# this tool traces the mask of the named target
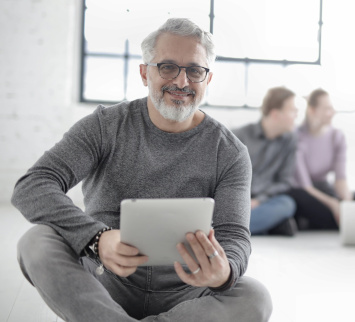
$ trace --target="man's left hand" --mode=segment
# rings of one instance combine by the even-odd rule
[[[189,274],[185,272],[180,263],[176,262],[174,264],[176,272],[182,281],[190,285],[200,287],[219,287],[226,283],[229,278],[231,271],[229,262],[223,249],[215,238],[213,229],[212,229],[207,237],[201,230],[195,233],[188,233],[186,237],[199,263],[197,263],[189,253],[182,243],[177,244],[177,249],[187,265],[189,270],[194,273]]]

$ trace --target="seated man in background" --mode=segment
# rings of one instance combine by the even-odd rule
[[[212,36],[187,19],[169,19],[162,27],[149,35],[142,43],[144,65],[140,64],[140,73],[143,83],[149,90],[148,97],[107,107],[99,106],[95,112],[76,123],[52,149],[45,153],[16,185],[12,201],[28,220],[36,224],[21,239],[18,246],[19,263],[26,278],[32,283],[49,306],[65,321],[116,321],[127,322],[138,321],[231,321],[248,322],[268,321],[272,308],[270,295],[263,285],[252,278],[244,277],[251,249],[249,228],[251,163],[245,146],[225,127],[198,109],[212,77],[210,67],[215,58]],[[184,198],[212,197],[215,201],[213,228],[209,236],[196,232],[185,235],[199,262],[193,259],[181,243],[176,246],[187,265],[145,267],[139,266],[147,261],[147,256],[139,255],[139,250],[120,241],[120,202],[125,198]],[[75,206],[66,195],[67,191],[83,180],[85,212]]]
[[[263,101],[262,108],[262,119],[257,123],[247,125],[232,131],[248,148],[252,164],[251,201],[251,211],[250,230],[252,234],[267,234],[265,233],[293,236],[297,230],[297,227],[293,216],[295,212],[295,203],[292,198],[284,194],[291,188],[296,147],[296,139],[293,133],[294,126],[294,122],[297,116],[297,110],[294,99],[296,95],[287,88],[281,87],[277,87],[269,90]]]

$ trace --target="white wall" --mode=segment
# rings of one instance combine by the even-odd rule
[[[5,203],[9,202],[15,182],[41,155],[57,141],[73,122],[91,111],[94,107],[77,103],[79,71],[80,25],[80,0],[0,0],[0,127],[0,202]],[[333,72],[328,84],[344,91],[343,99],[355,108],[353,93],[355,65],[354,59],[355,55],[354,45],[350,43],[353,35],[348,40],[343,37],[350,29],[355,30],[354,12],[349,13],[348,6],[352,0],[327,0],[325,4],[323,42],[333,41],[334,46],[328,45],[322,67]],[[229,126],[234,126],[258,119],[260,113],[253,111],[239,111],[208,109],[208,113]],[[354,121],[354,113],[343,118],[350,130]],[[335,15],[345,15],[343,23],[339,25],[331,18]],[[352,75],[351,84],[341,76],[345,71]],[[76,199],[80,193],[75,191],[71,193]],[[336,124],[345,125],[336,119]],[[353,165],[355,158],[351,158]]]
[[[0,202],[8,202],[15,182],[36,160],[62,136],[63,132],[73,121],[73,114],[76,108],[75,99],[78,47],[79,13],[74,1],[68,0],[52,0],[46,1],[36,0],[1,0],[0,5],[0,101],[1,110],[0,119],[0,140],[1,148],[0,171]]]

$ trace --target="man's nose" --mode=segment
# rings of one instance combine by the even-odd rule
[[[184,68],[182,68],[178,76],[174,79],[173,78],[173,83],[179,87],[179,88],[183,88],[189,85],[189,79],[187,77],[186,69]]]

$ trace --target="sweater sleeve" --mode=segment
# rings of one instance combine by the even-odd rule
[[[219,181],[214,197],[216,207],[213,222],[216,238],[225,251],[231,267],[231,276],[229,281],[221,288],[211,290],[215,291],[222,291],[232,288],[237,284],[239,277],[243,275],[246,271],[251,250],[249,226],[250,216],[250,195],[251,173],[251,162],[246,148],[244,147],[240,152],[238,157],[231,167],[225,170]]]
[[[12,198],[12,204],[33,224],[44,224],[50,226],[66,239],[76,253],[80,254],[92,237],[101,229],[106,226],[102,222],[98,222],[74,205],[71,199],[66,195],[67,191],[76,185],[96,167],[102,157],[103,150],[102,131],[98,115],[100,110],[86,117],[77,123],[64,135],[63,139],[41,157],[16,184]]]

